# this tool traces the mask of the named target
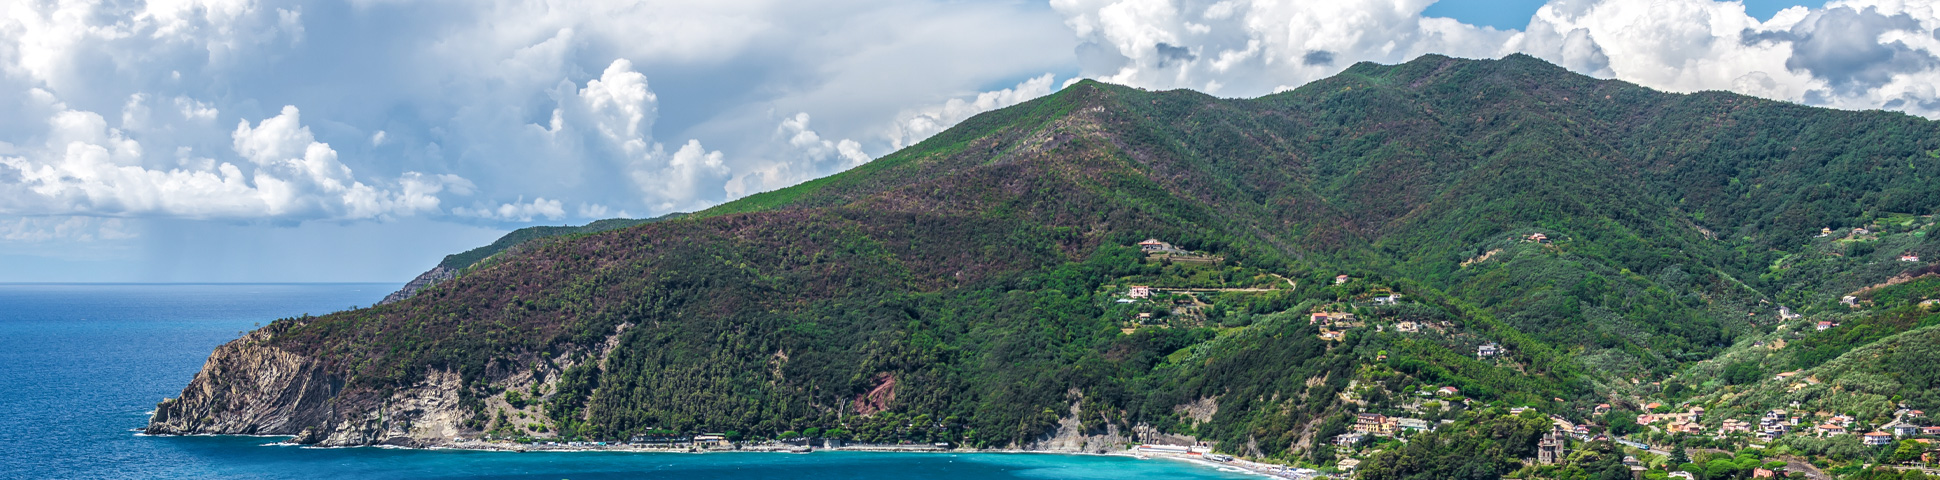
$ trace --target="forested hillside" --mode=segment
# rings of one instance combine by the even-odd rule
[[[1493,402],[1585,413],[1595,404],[1661,393],[1655,384],[1780,325],[1780,305],[1811,315],[1846,314],[1840,296],[1921,265],[1891,258],[1908,252],[1940,257],[1929,236],[1905,236],[1862,252],[1814,235],[1930,216],[1940,207],[1940,124],[1895,113],[1832,111],[1723,93],[1673,94],[1578,75],[1527,56],[1468,61],[1431,55],[1400,65],[1359,64],[1330,79],[1258,99],[1220,99],[1190,91],[1153,92],[1084,80],[1049,96],[972,118],[924,142],[841,174],[746,198],[677,219],[567,238],[491,257],[457,278],[390,305],[272,323],[256,343],[311,359],[343,386],[333,418],[346,419],[442,372],[456,372],[467,435],[623,440],[644,434],[727,431],[744,438],[832,437],[867,442],[952,442],[985,447],[1027,447],[1061,434],[1188,435],[1251,458],[1328,464],[1336,453],[1327,444],[1363,409],[1442,420]],[[1529,449],[1541,420],[1484,417],[1463,422],[1504,432],[1503,445],[1472,446],[1479,471],[1502,472]],[[165,422],[177,410],[164,402],[152,432],[206,432]],[[1825,362],[1854,346],[1798,355],[1802,366]],[[1401,478],[1422,473],[1392,459],[1373,466]],[[1457,429],[1433,440],[1460,444],[1489,435]],[[1876,340],[1926,323],[1889,323]],[[1940,408],[1927,394],[1903,398],[1925,408]]]

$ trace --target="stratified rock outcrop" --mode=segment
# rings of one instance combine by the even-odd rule
[[[343,380],[329,373],[321,362],[269,345],[269,330],[261,330],[217,348],[180,397],[160,402],[144,431],[157,435],[291,435],[291,442],[326,446],[391,445],[422,447],[444,443],[463,433],[461,426],[470,415],[459,406],[460,377],[456,372],[434,371],[420,384],[381,395],[370,391],[346,391]]]
[[[332,423],[335,406],[333,400],[343,388],[343,381],[326,373],[323,365],[311,359],[267,345],[270,332],[259,330],[217,348],[180,397],[166,400],[158,404],[146,430],[150,434],[206,434],[297,435],[308,429]]]
[[[398,290],[388,295],[377,304],[381,305],[395,303],[410,298],[418,292],[444,281],[455,278],[456,270],[448,268],[444,265],[440,264],[414,278]]]

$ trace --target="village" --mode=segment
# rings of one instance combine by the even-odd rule
[[[1453,421],[1456,411],[1539,416],[1552,424],[1523,470],[1508,478],[1563,478],[1577,452],[1594,447],[1623,452],[1621,463],[1633,479],[1711,479],[1724,460],[1741,469],[1744,478],[1802,478],[1831,480],[1868,466],[1940,475],[1940,427],[1919,410],[1900,407],[1888,418],[1863,419],[1850,412],[1806,409],[1796,402],[1785,408],[1723,414],[1706,411],[1718,398],[1688,399],[1672,406],[1660,401],[1632,400],[1621,405],[1599,404],[1581,411],[1538,411],[1536,407],[1477,401],[1453,385],[1414,385],[1401,392],[1373,393],[1381,387],[1356,380],[1340,396],[1346,404],[1362,406],[1346,431],[1326,439],[1335,449],[1333,462],[1257,469],[1284,478],[1351,478],[1367,460]],[[1418,335],[1465,352],[1477,362],[1510,362],[1514,352],[1504,344],[1477,336],[1445,318],[1416,318],[1390,313],[1409,299],[1379,282],[1355,285],[1363,280],[1342,273],[1331,279],[1331,286],[1356,287],[1353,300],[1314,305],[1299,313],[1321,341],[1340,342],[1357,330],[1373,334]],[[1268,294],[1269,288],[1184,288],[1161,284],[1119,285],[1119,303],[1163,307],[1134,312],[1126,319],[1126,334],[1137,328],[1209,325],[1204,312],[1213,306],[1201,296],[1247,292]],[[1843,326],[1838,317],[1806,321],[1788,306],[1776,306],[1776,332],[1769,339],[1753,342],[1752,347],[1776,350],[1805,335],[1831,331]],[[1843,464],[1790,447],[1791,440],[1803,438],[1856,452],[1880,452],[1864,460]],[[1185,251],[1156,238],[1138,244],[1151,259],[1208,258],[1205,254]],[[1134,450],[1155,455],[1192,455],[1198,458],[1244,462],[1186,446],[1142,446]],[[1793,392],[1822,380],[1794,369],[1769,376],[1772,381],[1790,385]],[[1519,236],[1517,240],[1549,249],[1552,240],[1541,232]],[[1840,302],[1851,309],[1863,307],[1866,300],[1849,294]],[[1920,262],[1918,254],[1898,253],[1897,261]],[[1382,350],[1372,361],[1388,361],[1389,352]],[[1859,228],[1850,235],[1855,238],[1873,233]],[[1366,401],[1369,395],[1383,398],[1379,406]],[[1479,260],[1502,252],[1494,249]]]

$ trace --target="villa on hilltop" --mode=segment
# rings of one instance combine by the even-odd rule
[[[1160,253],[1179,254],[1184,252],[1172,244],[1154,238],[1150,238],[1137,244],[1142,252],[1149,253]]]

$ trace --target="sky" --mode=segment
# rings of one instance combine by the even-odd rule
[[[1855,0],[1820,2],[1673,0],[716,0],[424,0],[0,0],[0,125],[0,282],[403,282],[449,254],[484,244],[514,228],[691,211],[842,171],[926,138],[970,116],[1048,94],[1083,78],[1154,89],[1187,88],[1229,98],[1268,95],[1332,75],[1357,62],[1399,63],[1429,53],[1482,59],[1524,52],[1584,74],[1676,92],[1720,90],[1838,109],[1883,109],[1940,119],[1940,6],[1931,1]]]

